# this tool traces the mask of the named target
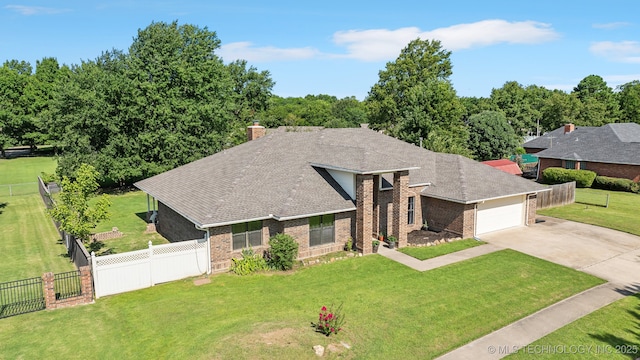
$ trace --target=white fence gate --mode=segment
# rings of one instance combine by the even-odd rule
[[[199,239],[153,246],[149,241],[149,249],[135,251],[118,254],[102,256],[96,256],[92,253],[92,266],[96,298],[100,297],[149,287],[159,283],[172,281],[211,272],[210,252],[209,239]]]

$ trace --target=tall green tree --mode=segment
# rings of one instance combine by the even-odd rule
[[[509,81],[504,84],[502,88],[492,90],[490,98],[505,115],[507,120],[518,135],[526,135],[531,132],[534,132],[536,128],[536,123],[539,116],[534,109],[530,101],[530,97],[527,93],[527,90],[522,85],[515,81]]]
[[[580,81],[578,85],[574,88],[572,93],[580,100],[582,106],[576,118],[575,125],[590,126],[600,126],[618,121],[620,115],[618,102],[612,88],[609,87],[602,77],[595,75],[589,75]]]
[[[558,128],[566,124],[575,122],[577,117],[581,110],[582,104],[575,94],[567,94],[566,92],[559,90],[553,90],[551,94],[544,102],[541,112],[540,129],[541,133],[547,132]]]
[[[29,63],[22,61],[13,60],[6,61],[0,69],[0,151],[4,157],[6,148],[13,145],[21,145],[28,120],[28,103],[25,95],[30,79],[32,69]]]
[[[620,122],[631,122],[640,123],[640,81],[636,80],[620,86],[618,95],[621,113]]]
[[[418,144],[420,137],[426,140],[427,148],[437,151],[470,154],[465,145],[469,135],[462,121],[464,109],[449,80],[452,73],[452,67],[450,59],[450,51],[443,49],[440,41],[415,39],[403,49],[395,61],[387,63],[385,69],[379,72],[379,80],[371,89],[366,100],[370,127],[376,130],[384,130],[388,133],[403,140]]]
[[[108,195],[104,194],[100,196],[94,201],[91,200],[96,198],[99,185],[97,179],[99,173],[92,166],[82,163],[74,174],[73,179],[67,177],[63,177],[61,183],[62,191],[56,204],[49,212],[53,219],[60,223],[60,229],[79,238],[85,242],[89,241],[89,237],[99,222],[108,219],[109,215],[108,210],[111,204]]]
[[[215,52],[221,46],[215,32],[191,25],[157,22],[139,31],[127,53],[117,50],[105,52],[96,59],[71,68],[64,86],[58,88],[52,120],[52,136],[65,151],[59,163],[59,173],[69,175],[83,162],[94,165],[99,172],[103,183],[126,184],[170,169],[211,154],[235,144],[234,130],[247,125],[246,121],[256,112],[266,108],[273,82],[267,72],[259,72],[242,61],[225,66]]]
[[[469,142],[469,146],[477,160],[482,161],[496,159],[500,159],[508,155],[514,154],[516,149],[521,143],[520,139],[508,122],[504,114],[499,111],[484,111],[470,117],[468,122],[470,137]]]

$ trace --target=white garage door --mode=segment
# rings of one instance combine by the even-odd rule
[[[477,205],[476,222],[476,235],[518,226],[524,225],[525,217],[525,195],[486,201]]]

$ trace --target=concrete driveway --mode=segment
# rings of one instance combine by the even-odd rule
[[[533,256],[589,273],[636,292],[640,291],[640,237],[617,231],[595,226],[554,218],[539,216],[536,224],[526,227],[521,227],[485,234],[480,237],[483,241],[506,248],[510,248]]]

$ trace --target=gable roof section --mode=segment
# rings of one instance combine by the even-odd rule
[[[337,212],[355,210],[355,203],[328,173],[325,168],[347,171],[359,174],[378,174],[401,170],[409,170],[409,186],[430,185],[423,194],[462,202],[470,202],[474,200],[541,191],[543,187],[530,181],[507,174],[461,156],[435,153],[368,129],[351,128],[347,129],[314,129],[310,131],[277,131],[260,138],[223,151],[136,183],[136,186],[202,228],[251,220],[274,218],[279,220]]]
[[[541,158],[546,158],[605,163],[640,165],[640,125],[635,123],[615,123],[597,127],[578,127],[573,132],[564,134],[564,128],[562,127],[524,144],[524,148],[545,148],[536,155]]]
[[[499,170],[459,155],[435,153],[437,158],[437,171],[435,181],[429,186],[422,190],[421,194],[427,196],[465,204],[511,196],[547,191],[549,188],[529,180]]]
[[[500,159],[496,160],[490,160],[481,162],[484,164],[500,170],[507,173],[515,175],[522,175],[522,172],[518,164],[514,162],[507,159]]]

